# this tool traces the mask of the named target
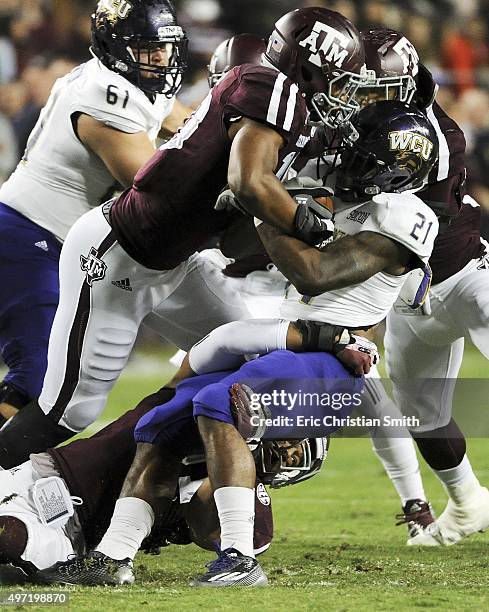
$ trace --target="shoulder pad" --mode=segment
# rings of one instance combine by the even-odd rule
[[[162,121],[171,111],[172,100],[168,100],[168,104],[162,106],[158,98],[153,106],[144,93],[123,77],[107,69],[96,60],[86,63],[86,68],[74,84],[73,91],[73,97],[70,107],[70,113],[82,112],[111,127],[127,133],[158,131]]]
[[[435,214],[419,197],[412,193],[404,193],[382,193],[373,197],[375,207],[371,208],[371,214],[362,227],[362,231],[373,231],[389,237],[404,246],[415,254],[426,264],[433,249],[433,244],[438,232],[439,224]]]

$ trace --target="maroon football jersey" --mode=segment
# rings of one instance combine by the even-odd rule
[[[228,129],[231,123],[241,117],[246,117],[266,125],[283,135],[285,143],[280,152],[276,173],[280,179],[297,154],[309,141],[306,104],[296,85],[281,73],[270,68],[246,64],[233,69],[211,91],[199,107],[173,138],[159,149],[137,174],[132,188],[123,193],[111,207],[110,221],[117,239],[128,254],[141,264],[149,268],[165,270],[173,268],[201,247],[211,237],[221,232],[235,216],[224,212],[216,212],[213,207],[220,192],[226,185],[231,142],[228,136]]]
[[[462,131],[455,121],[448,117],[441,107],[435,102],[426,112],[438,135],[439,147],[439,159],[429,175],[428,187],[418,195],[441,216],[440,232],[434,243],[434,248],[429,262],[433,272],[433,284],[443,281],[459,271],[472,259],[480,256],[484,250],[480,240],[480,208],[461,203],[465,194],[465,139]]]

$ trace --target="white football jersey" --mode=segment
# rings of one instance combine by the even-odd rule
[[[289,287],[281,308],[281,316],[289,320],[302,319],[320,321],[352,328],[371,326],[383,320],[396,300],[409,273],[397,276],[381,272],[361,283],[340,289],[326,292],[318,296],[312,297],[301,295],[293,286]],[[412,193],[391,194],[383,193],[376,196],[371,201],[335,213],[335,240],[345,235],[354,235],[364,231],[375,232],[389,237],[405,246],[424,263],[428,262],[438,230],[438,221],[436,215],[422,200]]]
[[[10,178],[0,189],[0,201],[13,208],[39,225],[52,232],[58,239],[63,240],[73,223],[92,207],[99,205],[111,195],[115,180],[99,157],[81,143],[73,129],[72,118],[75,113],[84,113],[109,126],[126,133],[147,132],[150,139],[155,140],[165,117],[169,115],[175,101],[158,94],[153,104],[144,93],[120,75],[109,70],[95,58],[77,67],[55,83],[48,100],[29,138],[23,158]]]

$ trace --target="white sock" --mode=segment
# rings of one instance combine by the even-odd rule
[[[112,518],[109,527],[101,541],[95,550],[100,552],[108,556],[113,559],[120,560],[127,558],[133,559],[139,549],[142,542],[149,534],[154,522],[154,513],[151,507],[148,503],[141,499],[133,497],[122,498],[117,500]]]
[[[465,502],[474,494],[478,492],[481,486],[473,471],[467,455],[464,456],[460,464],[453,468],[445,470],[433,470],[442,483],[449,496],[457,505]]]
[[[214,493],[214,497],[219,517],[221,529],[221,551],[230,548],[234,548],[246,556],[254,557],[253,539],[254,531],[255,497],[254,489],[230,486],[217,489]]]
[[[376,454],[383,465],[385,470],[393,484],[401,500],[401,505],[404,506],[407,501],[413,499],[420,499],[426,501],[426,498],[416,453],[412,437],[394,438],[373,437],[372,440],[373,449]]]

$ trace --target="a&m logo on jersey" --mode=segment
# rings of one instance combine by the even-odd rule
[[[256,488],[256,495],[261,504],[266,506],[270,505],[271,502],[270,497],[263,483],[259,483]]]
[[[393,131],[388,134],[390,150],[393,151],[399,151],[400,153],[409,152],[417,154],[426,161],[428,161],[431,155],[434,145],[428,138],[418,133],[405,130],[398,131]]]
[[[133,8],[133,4],[128,0],[99,0],[97,10],[97,14],[103,14],[108,21],[112,24],[116,24],[118,20],[127,18],[130,12]]]
[[[330,26],[317,21],[308,37],[299,42],[299,45],[305,48],[308,47],[311,53],[309,61],[320,67],[325,61],[332,62],[340,69],[344,61],[347,57],[349,53],[347,47],[350,39],[344,34],[336,30]],[[321,36],[324,36],[322,43],[318,44]]]
[[[106,273],[107,267],[106,263],[98,258],[98,252],[95,247],[91,247],[88,256],[80,255],[81,270],[86,272],[86,281],[90,287],[93,282],[104,278]]]

